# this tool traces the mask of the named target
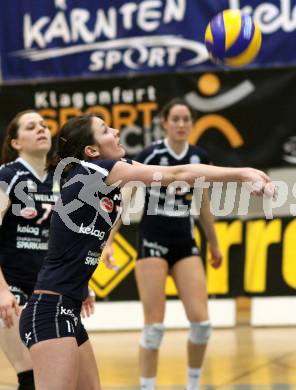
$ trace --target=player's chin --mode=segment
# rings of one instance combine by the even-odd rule
[[[185,133],[181,132],[183,133],[178,134],[176,138],[178,139],[176,140],[180,142],[187,141],[188,137],[188,135],[189,134]]]
[[[121,144],[119,147],[119,153],[120,157],[118,158],[123,158],[125,156],[126,152],[123,146]]]

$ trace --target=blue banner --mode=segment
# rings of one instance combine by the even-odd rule
[[[218,67],[210,62],[204,44],[204,31],[210,19],[219,12],[228,8],[239,8],[252,15],[262,31],[263,37],[262,47],[258,57],[250,67],[265,67],[294,65],[296,61],[296,0],[268,0],[264,1],[242,0],[139,0],[132,1],[120,0],[41,0],[11,0],[1,2],[0,23],[0,48],[2,77],[4,81],[43,79],[55,79],[110,76],[124,76],[153,73],[191,72],[201,70],[214,70]]]

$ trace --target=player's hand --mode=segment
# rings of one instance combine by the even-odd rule
[[[264,195],[270,198],[276,198],[277,194],[277,189],[275,185],[271,182],[271,180],[268,175],[266,175],[263,171],[252,168],[244,168],[243,171],[244,181],[250,183],[250,190],[252,194],[257,195]]]
[[[103,251],[102,256],[104,262],[107,268],[112,270],[116,271],[120,268],[117,266],[116,267],[115,260],[113,254],[113,250],[112,245],[107,243]]]
[[[209,261],[212,267],[216,269],[220,267],[222,263],[223,259],[222,254],[218,246],[211,246],[209,247],[211,255]]]
[[[96,296],[95,292],[89,287],[89,294],[87,298],[83,301],[81,309],[81,316],[84,318],[89,317],[93,314],[94,314],[95,307],[94,303],[95,305]]]
[[[1,289],[0,296],[0,317],[8,328],[12,327],[14,324],[14,315],[19,316],[20,312],[20,308],[15,297],[9,290],[6,290],[2,291]]]

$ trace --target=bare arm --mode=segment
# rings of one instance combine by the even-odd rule
[[[12,326],[14,323],[14,315],[19,315],[20,309],[15,297],[10,291],[0,267],[0,319],[2,319],[5,323],[8,328]]]
[[[0,317],[5,323],[10,328],[13,324],[14,312],[17,316],[19,313],[19,306],[14,295],[10,291],[0,267]],[[9,198],[6,193],[0,190],[0,226],[2,226],[2,222],[5,215],[7,211],[11,204]]]
[[[122,219],[120,218],[112,229],[111,231],[103,252],[102,257],[104,262],[107,267],[107,268],[116,270],[118,268],[117,267],[114,263],[115,260],[113,256],[113,250],[112,246],[115,237],[122,225]],[[126,208],[128,208],[129,205],[134,196],[136,189],[135,187],[130,188],[129,186],[124,186],[121,191],[122,195],[123,213]]]
[[[211,253],[211,257],[210,262],[213,267],[217,268],[221,265],[222,261],[222,256],[216,234],[214,224],[214,217],[210,210],[210,203],[207,189],[203,189],[203,194],[201,207],[199,220],[202,228],[206,236],[210,249]]]
[[[0,191],[0,227],[2,224],[2,222],[5,215],[7,211],[11,204],[10,200],[6,193],[1,190]]]
[[[251,168],[233,168],[212,166],[203,164],[192,164],[173,166],[162,166],[146,165],[138,163],[133,165],[120,161],[113,167],[113,168],[106,181],[107,184],[113,184],[120,181],[120,187],[132,181],[139,181],[147,185],[158,180],[161,181],[162,185],[166,186],[175,181],[184,181],[192,186],[196,179],[203,178],[207,181],[228,182],[259,182],[259,189],[255,192],[260,193],[265,186],[270,180],[268,176],[261,171]]]

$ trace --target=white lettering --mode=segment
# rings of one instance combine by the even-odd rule
[[[140,3],[138,17],[138,25],[145,31],[152,31],[156,30],[159,26],[160,24],[161,12],[156,10],[153,10],[153,8],[157,8],[161,7],[161,1],[157,0],[153,0],[149,1],[143,1]]]
[[[230,8],[235,9],[241,9],[245,13],[253,15],[254,22],[257,22],[261,30],[265,34],[271,34],[281,29],[284,31],[289,32],[296,30],[296,6],[293,8],[291,4],[291,0],[280,0],[280,7],[270,2],[263,2],[256,7],[247,6],[241,7],[240,4],[240,0],[229,0]]]
[[[184,17],[186,9],[186,0],[167,0],[167,4],[165,9],[164,11],[164,15],[163,19],[164,23],[170,23],[172,20],[181,21],[185,18]]]
[[[95,25],[94,34],[96,38],[100,37],[103,33],[106,37],[107,38],[112,39],[116,38],[117,32],[116,18],[117,18],[116,12],[115,8],[111,7],[107,12],[108,16],[107,18],[103,11],[104,10],[98,10],[97,13],[96,23]]]
[[[49,43],[53,41],[53,39],[59,38],[63,40],[64,43],[70,43],[71,41],[71,36],[67,21],[63,12],[58,12],[49,27],[44,36],[46,42]]]
[[[133,25],[133,21],[132,17],[133,13],[137,10],[137,5],[134,3],[127,3],[120,7],[119,12],[123,17],[123,24],[124,28],[128,30],[132,29]]]
[[[35,107],[40,108],[47,108],[49,105],[47,99],[47,92],[36,92],[34,96],[35,100]]]
[[[28,226],[22,226],[18,224],[17,227],[17,233],[27,233],[32,234],[36,236],[40,235],[39,234],[39,229],[40,228],[27,225]]]
[[[24,17],[24,25],[23,29],[24,41],[24,45],[25,49],[31,48],[35,42],[40,48],[44,48],[46,45],[46,43],[41,31],[41,30],[44,26],[50,22],[50,18],[48,17],[41,17],[33,26],[32,24],[31,17],[29,14],[25,14]]]
[[[94,227],[94,226],[91,228],[89,227],[85,227],[82,222],[81,226],[80,224],[79,233],[87,235],[91,235],[99,238],[99,240],[102,240],[104,238],[105,234],[105,232],[104,231],[96,230]]]
[[[74,9],[71,13],[72,37],[73,42],[77,42],[80,39],[87,43],[93,42],[95,39],[94,34],[91,33],[88,29],[86,25],[86,24],[89,20],[90,16],[90,14],[88,10],[80,9]]]

